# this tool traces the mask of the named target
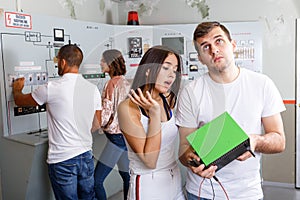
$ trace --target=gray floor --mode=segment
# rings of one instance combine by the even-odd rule
[[[300,200],[300,189],[296,189],[290,186],[286,187],[287,186],[279,186],[269,185],[265,185],[263,186],[264,196],[264,200]],[[123,200],[122,196],[123,194],[124,193],[120,192],[115,195],[109,198],[109,200]]]
[[[114,195],[107,199],[110,200],[123,200],[123,194],[124,193],[120,192]]]
[[[264,200],[300,200],[300,189],[296,189],[292,187],[285,187],[265,185],[264,187],[263,185],[264,196]]]

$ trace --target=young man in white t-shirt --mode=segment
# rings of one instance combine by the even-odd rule
[[[194,32],[195,47],[198,53],[198,58],[201,63],[207,66],[208,72],[196,80],[191,82],[184,87],[179,96],[176,117],[176,123],[179,127],[180,137],[180,162],[188,168],[186,183],[186,187],[188,200],[204,200],[209,199],[222,200],[226,199],[235,200],[258,200],[263,198],[260,173],[260,161],[261,153],[275,153],[282,152],[285,148],[285,137],[283,124],[280,112],[286,110],[279,92],[272,81],[267,76],[236,66],[233,53],[236,47],[236,42],[232,40],[229,32],[226,27],[217,22],[205,22],[198,25]],[[253,157],[249,151],[245,153],[218,171],[216,166],[211,166],[205,170],[203,164],[197,167],[190,166],[189,161],[195,159],[200,162],[200,159],[194,152],[185,137],[200,127],[214,119],[226,110],[249,136],[251,149],[257,157]],[[216,180],[211,178],[216,177]]]
[[[92,150],[92,137],[91,132],[100,128],[101,112],[102,107],[100,94],[97,87],[83,78],[78,72],[83,56],[81,49],[75,45],[70,44],[62,47],[59,51],[57,56],[58,62],[58,74],[63,77],[59,79],[40,86],[31,93],[23,95],[22,90],[24,86],[24,78],[17,79],[13,84],[13,92],[15,103],[19,106],[33,106],[46,104],[49,144],[48,155],[47,159],[49,176],[56,199],[95,199],[94,184],[94,166]]]

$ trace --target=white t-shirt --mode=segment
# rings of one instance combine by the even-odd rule
[[[46,104],[47,114],[49,143],[48,156],[47,162],[50,164],[60,162],[74,157],[92,149],[92,140],[91,129],[94,116],[96,110],[100,110],[102,109],[100,92],[96,86],[86,80],[79,74],[67,73],[57,80],[48,82],[48,84],[39,87],[32,92],[32,96],[39,105]]]
[[[232,82],[227,84],[220,84],[213,81],[207,73],[202,76],[198,79],[187,84],[182,90],[178,100],[176,116],[176,124],[181,127],[197,128],[207,123],[224,112],[227,111],[235,120],[247,134],[262,134],[263,130],[262,127],[261,118],[271,116],[286,110],[279,92],[271,79],[264,75],[242,68],[241,67],[239,77]],[[260,168],[260,162],[261,154],[256,152],[256,156],[244,161],[240,161],[234,160],[216,173],[216,176],[223,185],[231,200],[254,199],[261,199],[263,196],[261,185]],[[189,192],[197,196],[202,178],[194,173],[190,170],[188,170],[186,187]],[[201,188],[201,197],[208,198],[213,198],[213,191],[210,180],[206,179]],[[212,181],[216,200],[227,199],[221,187],[215,180],[211,179]]]

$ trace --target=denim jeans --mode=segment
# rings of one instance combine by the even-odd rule
[[[188,192],[189,191],[186,191],[187,193],[187,200],[211,200],[209,199],[204,198],[200,198],[197,196],[193,195],[193,194]]]
[[[105,179],[112,170],[117,163],[119,173],[123,180],[123,189],[124,199],[127,199],[127,193],[128,193],[130,177],[129,172],[129,162],[128,157],[127,150],[124,138],[122,134],[113,134],[105,133],[108,139],[106,144],[96,165],[94,178],[95,180],[95,188],[96,196],[98,200],[107,200],[105,189],[103,184]]]
[[[94,184],[94,168],[93,155],[91,151],[88,151],[84,153],[62,162],[57,163],[48,165],[48,171],[51,183],[55,196],[56,200],[75,200],[80,199],[91,200],[95,199]]]

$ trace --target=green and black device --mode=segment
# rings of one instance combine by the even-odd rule
[[[194,166],[199,165],[203,163],[206,169],[207,168],[212,165],[218,166],[216,172],[238,157],[247,151],[249,151],[254,157],[254,153],[250,150],[250,141],[248,136],[229,114],[227,111],[223,113],[208,123],[198,129],[194,132],[187,136],[187,140],[191,145],[200,158],[200,163],[194,160],[189,163]]]

